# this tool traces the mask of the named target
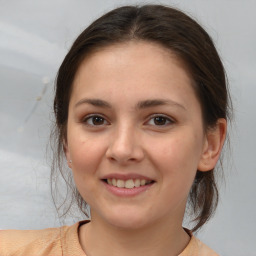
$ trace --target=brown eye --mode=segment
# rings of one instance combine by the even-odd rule
[[[94,115],[96,116],[91,116],[85,119],[84,122],[85,123],[88,125],[93,126],[99,126],[107,124],[107,122],[103,117],[99,116]]]
[[[92,118],[92,123],[95,125],[100,125],[104,124],[104,119],[101,117],[96,116]]]
[[[160,115],[156,115],[154,116],[147,122],[149,125],[156,126],[165,126],[173,124],[174,122],[173,120],[165,116]]]
[[[154,121],[155,125],[165,125],[167,121],[167,118],[160,116],[156,117],[155,116]]]

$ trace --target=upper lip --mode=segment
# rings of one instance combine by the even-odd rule
[[[107,175],[106,175],[101,178],[104,179],[115,179],[126,180],[124,181],[131,179],[138,179],[143,180],[143,179],[148,181],[152,181],[153,179],[146,176],[145,176],[138,174],[132,173],[128,174],[112,173]]]

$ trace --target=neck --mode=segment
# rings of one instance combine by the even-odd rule
[[[81,227],[79,233],[80,243],[87,256],[100,256],[105,255],[120,256],[118,255],[127,256],[134,256],[146,254],[148,256],[159,255],[166,256],[179,255],[189,242],[190,238],[186,232],[182,229],[182,219],[179,223],[175,222],[165,222],[163,223],[159,222],[151,224],[150,226],[138,229],[125,229],[106,224],[92,218],[91,222]]]

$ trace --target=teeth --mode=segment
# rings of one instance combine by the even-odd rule
[[[125,184],[124,180],[119,180],[118,178],[117,183],[117,187],[122,188],[124,188]]]
[[[133,180],[133,179],[126,180],[126,181],[118,179],[112,178],[114,179],[107,179],[107,183],[110,185],[112,185],[121,188],[126,188],[131,189],[131,188],[143,186],[148,184],[152,182],[151,181],[143,179],[142,180],[138,179]]]
[[[140,185],[142,185],[142,186],[146,184],[146,180],[142,179],[144,180],[141,180]]]
[[[117,182],[116,179],[112,179],[112,184],[113,186],[117,186]]]
[[[141,180],[137,179],[135,181],[135,187],[140,187],[140,181]]]
[[[132,179],[128,179],[130,180],[125,181],[125,188],[133,188],[134,186],[134,181]]]

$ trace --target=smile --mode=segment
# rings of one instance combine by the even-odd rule
[[[155,181],[150,180],[140,179],[130,179],[126,180],[111,178],[103,180],[106,182],[110,185],[114,186],[115,187],[121,188],[125,188],[129,189],[136,188],[150,184],[154,182]]]

